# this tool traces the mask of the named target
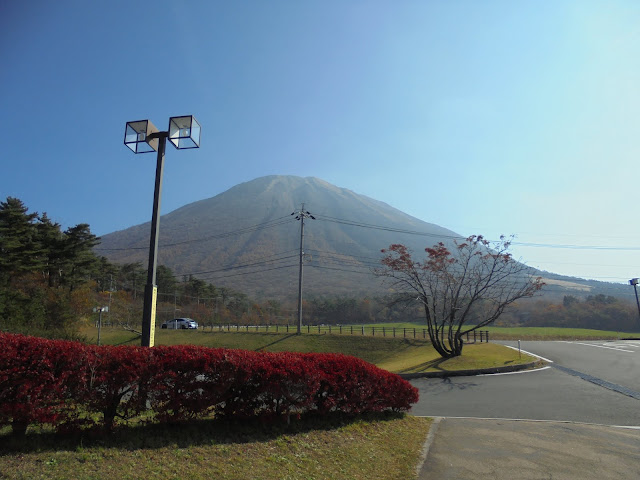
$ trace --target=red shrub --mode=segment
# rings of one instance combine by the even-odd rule
[[[141,347],[122,346],[118,347],[108,346],[81,346],[75,354],[80,354],[82,358],[81,378],[82,382],[76,398],[88,412],[98,412],[103,414],[103,426],[107,429],[112,429],[116,417],[127,419],[139,414],[147,409],[147,398],[151,373],[155,367],[152,361],[152,350]]]
[[[55,423],[64,413],[68,406],[66,401],[70,394],[69,390],[77,371],[77,360],[71,353],[76,345],[74,342],[49,340],[13,334],[0,333],[0,406],[0,425],[11,423],[13,431],[17,433],[24,433],[28,425],[34,423]]]
[[[154,347],[153,352],[154,373],[151,378],[149,399],[151,408],[155,412],[156,418],[162,421],[178,421],[214,412],[218,405],[225,400],[229,387],[238,377],[242,378],[240,369],[237,363],[230,360],[225,350],[193,346],[178,346],[174,347]]]
[[[378,412],[386,410],[405,411],[409,409],[411,404],[418,401],[418,391],[407,382],[396,375],[381,369],[358,358],[339,354],[309,354],[309,359],[321,373],[320,385],[315,396],[315,404],[317,409],[321,414],[336,411],[352,414],[368,412]]]
[[[352,414],[390,410],[405,411],[418,400],[418,390],[399,377],[357,358],[338,354],[269,353],[187,346],[145,348],[141,347],[101,347],[0,333],[0,424],[11,423],[15,431],[24,432],[29,424],[47,422],[61,427],[76,428],[83,423],[88,423],[92,412],[103,413],[104,428],[111,429],[117,417],[126,419],[151,409],[158,421],[178,421],[209,414],[220,417],[274,419],[300,415],[312,411],[321,413],[340,412]]]

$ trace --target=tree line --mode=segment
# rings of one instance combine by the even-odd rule
[[[109,306],[109,310],[103,320],[116,324],[126,324],[134,328],[141,323],[143,294],[147,273],[141,263],[113,264],[104,257],[96,255],[93,249],[101,241],[84,222],[64,230],[45,214],[31,213],[21,200],[9,196],[0,206],[0,330],[25,333],[54,338],[77,338],[80,327],[98,316],[92,312],[95,307]],[[157,271],[158,300],[157,324],[175,317],[190,317],[207,326],[226,324],[255,325],[295,324],[297,320],[297,299],[265,299],[258,302],[241,292],[212,284],[192,276],[177,277],[170,268],[159,264]],[[516,301],[495,322],[500,325],[576,327],[625,331],[636,331],[640,325],[636,304],[607,295],[592,295],[582,299],[567,294],[561,304],[541,298]],[[394,298],[380,296],[362,297],[337,296],[307,297],[303,303],[303,323],[337,325],[391,322],[425,322],[423,301],[432,297],[426,295],[418,302],[414,294],[405,302],[396,300],[405,298],[398,289]],[[409,257],[402,257],[404,270],[415,265]],[[490,318],[480,309],[475,309],[478,318]],[[445,265],[460,265],[451,262],[447,252]],[[509,262],[511,258],[503,256],[497,258]],[[486,299],[479,306],[486,308]],[[470,243],[460,249],[465,252]],[[469,324],[476,325],[473,317]]]
[[[146,280],[146,271],[140,263],[117,265],[94,253],[93,249],[101,240],[91,232],[89,224],[82,223],[64,230],[44,213],[31,212],[19,198],[9,197],[0,203],[0,330],[38,335],[53,338],[77,338],[82,322],[90,319],[95,307],[109,306],[108,318],[118,322],[139,325],[142,315],[142,294]],[[180,282],[168,267],[159,265],[157,275],[157,282],[161,295],[160,302],[168,313],[167,304],[174,304],[171,314],[178,313],[178,303],[182,317],[213,301],[219,302],[219,312],[228,316],[229,311],[237,314],[249,307],[249,298],[242,293],[215,286],[193,277],[184,278]]]
[[[640,320],[637,305],[633,302],[608,295],[596,294],[580,298],[573,295],[565,295],[561,303],[549,301],[543,298],[519,304],[514,309],[503,316],[497,324],[507,326],[584,328],[589,329],[628,332],[640,331]]]

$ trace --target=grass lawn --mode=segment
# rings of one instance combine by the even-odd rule
[[[491,343],[473,344],[465,345],[462,356],[444,361],[430,344],[429,340],[353,335],[304,334],[300,335],[280,333],[224,332],[201,330],[167,330],[157,329],[155,337],[155,345],[193,344],[211,347],[237,348],[246,350],[314,352],[333,352],[356,356],[387,370],[397,373],[410,373],[436,371],[446,371],[493,367],[533,362],[534,358],[527,355],[518,356],[518,352],[500,345]],[[102,342],[106,344],[139,344],[139,336],[117,328],[103,328],[101,336]],[[90,342],[98,338],[94,327],[84,332]]]
[[[430,419],[390,415],[366,417],[348,421],[340,418],[318,419],[310,418],[279,425],[224,424],[208,419],[177,426],[135,424],[119,428],[111,437],[94,438],[87,434],[82,437],[62,437],[32,428],[24,438],[10,437],[8,428],[0,429],[0,478],[31,479],[100,479],[104,478],[139,479],[398,479],[413,478],[420,453],[430,427]],[[195,331],[170,331],[158,329],[155,337],[157,345],[188,344],[267,351],[335,352],[357,356],[388,370],[401,373],[478,368],[524,363],[534,360],[497,344],[465,345],[462,356],[444,361],[434,350],[428,340],[348,335],[227,332]],[[139,345],[139,338],[136,334],[117,328],[102,328],[101,343],[116,345]],[[88,326],[83,333],[91,343],[97,340],[97,329]]]
[[[484,331],[489,331],[490,339],[499,340],[580,340],[590,340],[609,339],[614,340],[627,337],[640,337],[639,333],[635,333],[576,328],[546,327],[509,327],[491,326],[480,329]],[[422,323],[389,323],[387,324],[369,324],[364,327],[368,329],[375,326],[377,330],[383,327],[390,329],[395,327],[398,332],[404,328],[409,329],[417,328],[420,332],[427,327]]]
[[[61,438],[44,433],[29,434],[22,440],[0,434],[0,478],[23,479],[215,479],[361,479],[404,480],[413,477],[422,446],[427,436],[430,420],[406,415],[362,418],[349,422],[337,419],[320,421],[311,419],[277,426],[220,425],[210,419],[179,426],[146,425],[122,429],[106,439]]]

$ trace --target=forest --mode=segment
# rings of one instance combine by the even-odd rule
[[[21,200],[9,196],[0,206],[0,330],[41,336],[49,338],[78,339],[81,326],[97,321],[96,307],[109,307],[102,319],[105,323],[139,329],[142,317],[142,294],[147,278],[146,267],[139,263],[115,264],[96,254],[93,248],[101,242],[84,223],[63,230],[44,213],[31,212]],[[177,317],[191,317],[204,327],[223,324],[258,325],[297,324],[297,299],[255,301],[245,294],[222,286],[218,286],[192,276],[177,278],[167,266],[159,265],[157,272],[158,300],[156,324]],[[607,295],[597,294],[582,298],[566,295],[560,304],[541,297],[521,301],[512,306],[496,321],[496,325],[577,327],[607,330],[630,331],[640,330],[638,310],[634,303]],[[421,322],[423,317],[417,305],[395,304],[390,297],[376,296],[355,298],[348,295],[314,297],[310,292],[303,302],[303,324],[320,325],[402,322]]]

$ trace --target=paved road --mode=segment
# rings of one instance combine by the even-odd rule
[[[640,398],[636,398],[585,380],[567,371],[585,373],[609,383],[639,393],[638,380],[640,373],[640,353],[639,342],[618,342],[627,346],[611,350],[588,345],[554,342],[522,342],[522,349],[544,356],[554,361],[554,365],[565,369],[553,367],[542,370],[516,374],[466,377],[453,377],[449,379],[417,379],[410,382],[420,390],[420,401],[411,409],[414,415],[454,417],[498,418],[568,421],[614,425],[640,426]]]
[[[637,480],[640,476],[640,431],[612,427],[578,424],[496,420],[450,419],[439,420],[433,428],[435,432],[427,458],[418,476],[419,480],[480,480],[539,480],[544,479],[565,480],[602,480],[606,479],[625,480]]]
[[[525,341],[521,343],[522,349],[538,354],[564,367],[576,370],[635,391],[640,393],[640,341],[583,341],[579,340],[572,342]],[[506,345],[517,346],[517,342],[499,342]]]
[[[608,425],[640,427],[640,342],[522,342],[522,348],[552,360],[551,366],[541,370],[510,374],[439,379],[418,379],[410,382],[420,390],[420,400],[412,410],[412,414],[437,417],[431,430],[428,443],[428,453],[418,475],[420,480],[433,479],[479,480],[528,479],[640,479],[640,428],[632,429],[617,428]]]

